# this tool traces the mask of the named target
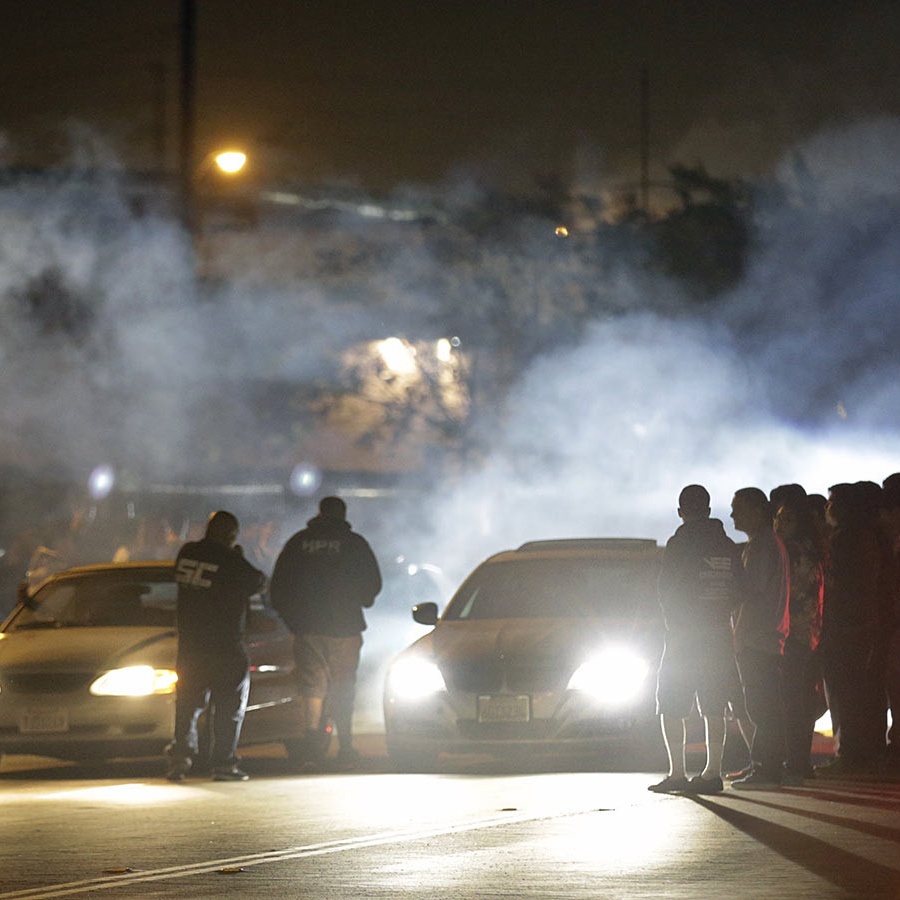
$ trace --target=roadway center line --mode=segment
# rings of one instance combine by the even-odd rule
[[[489,817],[429,828],[401,830],[294,847],[278,850],[150,870],[142,870],[41,887],[0,892],[0,900],[42,900],[193,875],[215,873],[222,869],[253,866],[362,849],[396,843],[407,843],[441,836],[497,827],[506,825],[570,817],[598,811],[594,808],[552,813],[529,814],[523,813]]]

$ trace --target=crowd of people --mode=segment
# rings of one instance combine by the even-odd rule
[[[15,605],[18,587],[24,581],[32,590],[49,576],[72,566],[113,561],[174,559],[182,543],[203,537],[206,522],[186,519],[174,525],[167,516],[155,513],[137,515],[123,522],[100,522],[79,507],[70,516],[54,518],[40,525],[29,525],[10,537],[0,553],[0,617],[5,616]],[[242,522],[241,540],[246,558],[268,575],[271,571],[279,550],[280,522],[273,516],[259,516]]]
[[[768,492],[752,486],[736,491],[730,504],[734,528],[748,537],[745,543],[737,544],[726,535],[722,522],[710,517],[710,495],[702,485],[688,485],[680,493],[678,511],[682,524],[665,545],[658,592],[666,623],[666,645],[658,672],[657,707],[669,760],[669,774],[648,789],[664,793],[719,793],[728,779],[734,789],[768,789],[781,785],[802,785],[808,778],[855,777],[900,772],[900,726],[896,715],[900,697],[900,473],[893,473],[880,484],[868,481],[834,484],[826,495],[810,494],[799,484],[782,484]],[[696,702],[705,724],[706,764],[701,772],[688,779],[685,764],[685,722]],[[722,762],[728,717],[736,722],[748,745],[750,766],[723,779]],[[827,708],[831,714],[835,754],[829,762],[813,768],[811,752],[815,723]]]
[[[809,493],[799,484],[781,484],[767,493],[753,486],[736,491],[730,504],[733,527],[748,539],[740,545],[727,536],[722,521],[711,517],[711,497],[704,486],[692,484],[680,491],[678,513],[683,522],[664,547],[658,593],[666,624],[665,648],[657,676],[657,709],[669,761],[669,774],[649,789],[658,792],[718,793],[728,780],[736,790],[801,784],[810,778],[900,773],[900,562],[900,472],[881,482],[834,483],[826,495]],[[210,693],[220,693],[216,706],[230,711],[222,720],[217,771],[220,778],[243,778],[234,756],[247,693],[246,652],[241,648],[244,601],[270,576],[271,601],[295,634],[304,730],[313,746],[326,692],[332,690],[341,757],[353,764],[352,709],[365,609],[382,588],[378,564],[368,544],[348,524],[342,499],[326,496],[308,525],[281,545],[274,521],[249,522],[244,530],[245,548],[236,544],[239,526],[234,516],[221,510],[210,518],[203,533],[176,534],[163,518],[142,521],[131,543],[102,550],[105,559],[177,558],[180,634],[179,673],[191,690],[181,689],[172,779],[184,778],[196,749],[196,719]],[[11,578],[39,578],[79,561],[80,519],[74,518],[61,531],[53,549],[39,543],[25,567],[26,541],[11,547],[3,562]],[[686,723],[696,705],[705,723],[706,762],[701,772],[689,779],[686,770]],[[729,776],[722,771],[728,720],[735,721],[747,744],[750,766]],[[814,769],[811,756],[815,721],[829,709],[834,737],[834,758]],[[208,653],[210,633],[223,636],[218,665]],[[197,610],[196,621],[183,612]]]

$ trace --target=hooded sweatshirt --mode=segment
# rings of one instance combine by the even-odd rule
[[[272,604],[295,634],[312,634],[336,637],[347,637],[359,634],[367,627],[362,609],[371,607],[383,584],[377,561],[367,541],[352,530],[350,523],[343,519],[318,515],[308,521],[306,528],[298,532],[288,540],[276,561],[271,579],[270,592]]]

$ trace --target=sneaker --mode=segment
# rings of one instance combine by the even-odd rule
[[[754,771],[752,764],[738,771],[726,774],[725,779],[729,781],[735,781],[746,777]]]
[[[686,792],[694,794],[716,794],[721,793],[724,789],[724,784],[722,778],[717,776],[710,778],[705,778],[698,774],[690,779]]]
[[[744,777],[731,782],[731,788],[737,790],[776,790],[782,785],[782,778],[768,773],[760,769],[756,769]]]
[[[192,759],[189,757],[177,757],[172,760],[166,776],[167,780],[174,783],[182,782],[190,771],[192,766]]]
[[[212,770],[212,781],[247,781],[250,776],[236,765],[227,767],[217,767]]]
[[[684,792],[689,790],[689,781],[684,777],[675,777],[668,775],[659,783],[648,786],[649,791],[657,793],[671,793]]]

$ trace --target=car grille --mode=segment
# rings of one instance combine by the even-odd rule
[[[443,668],[443,673],[448,689],[472,693],[494,692],[504,690],[515,692],[555,691],[564,689],[567,676],[556,666],[537,663],[521,662],[510,662],[503,660],[493,660],[488,662],[480,662]]]
[[[0,676],[0,686],[4,692],[24,694],[50,694],[74,692],[86,688],[94,677],[94,673],[11,673],[7,672]]]

